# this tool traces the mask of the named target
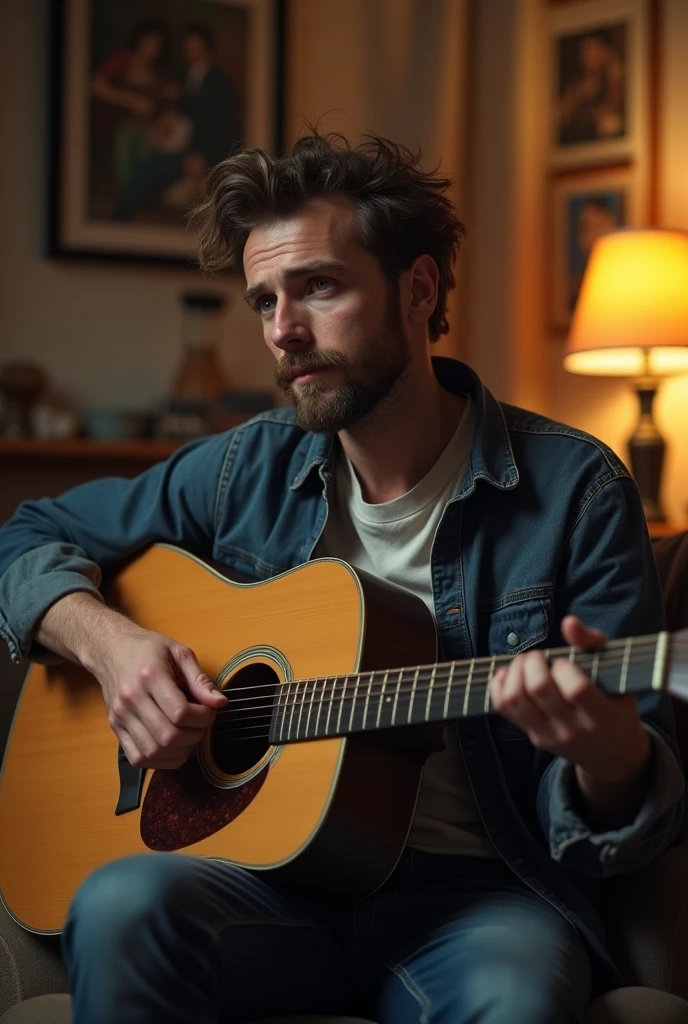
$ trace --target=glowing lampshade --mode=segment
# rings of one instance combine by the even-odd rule
[[[596,242],[588,262],[569,333],[564,364],[567,370],[579,374],[654,377],[688,372],[688,233],[662,230],[623,230],[605,235]]]

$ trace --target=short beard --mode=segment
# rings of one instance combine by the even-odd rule
[[[275,369],[275,384],[288,396],[294,407],[297,424],[309,432],[333,434],[348,429],[365,417],[389,395],[410,364],[410,355],[403,331],[398,298],[390,295],[383,333],[369,344],[369,353],[354,367],[342,352],[287,354],[280,359]],[[362,376],[364,380],[348,378],[331,396],[323,397],[328,385],[318,378],[308,383],[295,386],[292,381],[293,370],[313,371],[330,367],[353,371]]]

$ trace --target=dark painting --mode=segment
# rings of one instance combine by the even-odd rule
[[[187,222],[209,168],[246,144],[275,150],[279,144],[282,2],[274,0],[54,0],[54,31],[52,212],[50,254],[140,258],[187,259],[190,251]]]
[[[620,23],[565,36],[556,41],[557,53],[557,98],[556,145],[563,146],[620,139],[627,135],[627,24]]]

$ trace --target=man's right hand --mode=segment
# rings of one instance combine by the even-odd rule
[[[214,720],[217,712],[226,706],[226,699],[202,670],[193,652],[186,646],[160,634],[143,629],[90,594],[78,591],[65,596],[48,609],[35,631],[35,640],[64,657],[82,664],[98,681],[102,688],[111,727],[117,736],[128,761],[135,767],[171,769],[181,767]]]
[[[181,767],[213,721],[218,710],[226,706],[226,699],[201,669],[193,652],[188,647],[159,634],[133,627],[114,644],[110,643],[106,654],[100,656],[90,669],[101,684],[111,726],[118,738],[128,761],[135,767],[166,769]]]

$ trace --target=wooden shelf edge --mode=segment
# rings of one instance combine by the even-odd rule
[[[166,459],[181,446],[181,442],[157,440],[96,440],[76,438],[60,440],[44,440],[28,438],[20,438],[14,439],[0,438],[0,458],[81,459],[101,459],[138,460],[148,462]]]

